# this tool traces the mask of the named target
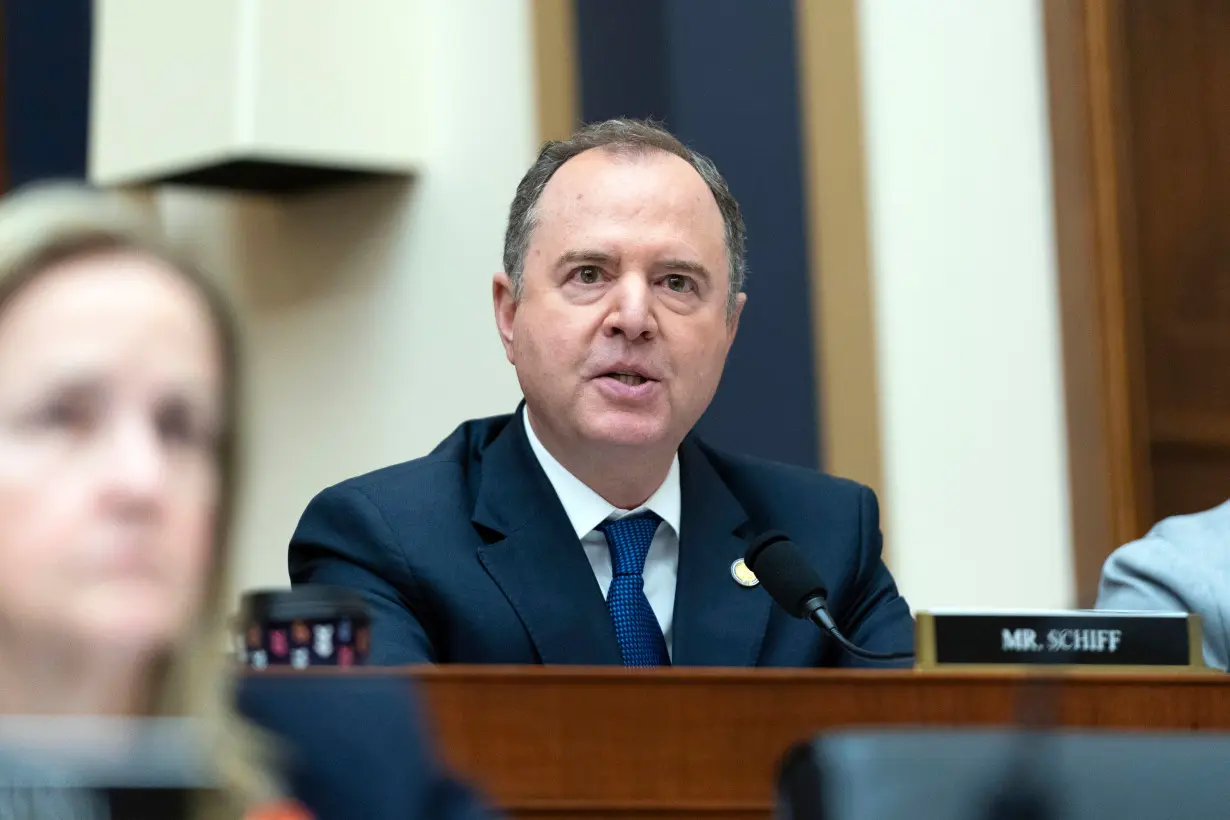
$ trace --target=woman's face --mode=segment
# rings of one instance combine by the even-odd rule
[[[223,421],[223,364],[206,303],[193,287],[162,262],[136,252],[114,251],[77,257],[48,267],[17,292],[0,314],[0,630],[33,639],[86,644],[91,648],[140,653],[163,649],[183,635],[201,610],[209,569],[220,481],[216,446]]]

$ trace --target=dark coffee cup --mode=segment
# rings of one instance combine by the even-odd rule
[[[291,667],[297,669],[326,666],[346,667],[366,664],[370,649],[370,618],[366,603],[360,594],[350,589],[320,585],[311,585],[287,589],[250,591],[243,596],[240,613],[236,621],[236,646],[241,663],[256,671],[272,667]]]

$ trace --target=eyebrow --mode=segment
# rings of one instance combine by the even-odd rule
[[[66,397],[71,400],[92,399],[105,395],[111,390],[112,380],[104,373],[67,369],[63,372],[52,376],[36,389],[41,398],[56,397]],[[166,385],[166,389],[159,391],[161,400],[181,401],[210,414],[221,414],[220,401],[210,395],[208,390],[190,382],[176,381]]]
[[[616,261],[616,257],[608,253],[591,249],[580,249],[566,252],[560,256],[556,263],[557,267],[573,264],[583,263],[611,265]]]

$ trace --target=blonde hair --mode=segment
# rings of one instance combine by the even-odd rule
[[[118,195],[97,191],[76,183],[56,182],[27,187],[0,200],[0,314],[24,286],[55,263],[96,253],[131,252],[160,259],[192,286],[207,305],[223,358],[226,421],[217,454],[221,489],[205,613],[196,620],[196,630],[171,651],[158,672],[150,714],[198,717],[205,731],[220,789],[199,799],[194,814],[200,820],[240,817],[250,805],[279,796],[268,768],[269,747],[262,735],[239,718],[233,707],[233,679],[219,641],[226,629],[230,528],[237,486],[239,397],[238,336],[235,321],[226,300],[206,276],[172,250],[159,231],[140,211]]]

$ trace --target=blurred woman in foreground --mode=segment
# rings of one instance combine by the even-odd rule
[[[237,434],[236,338],[232,318],[206,279],[171,254],[137,217],[101,194],[63,186],[21,192],[0,202],[0,714],[183,715],[202,718],[220,790],[201,797],[193,813],[200,818],[296,817],[272,806],[277,796],[250,732],[231,710],[222,637]]]

